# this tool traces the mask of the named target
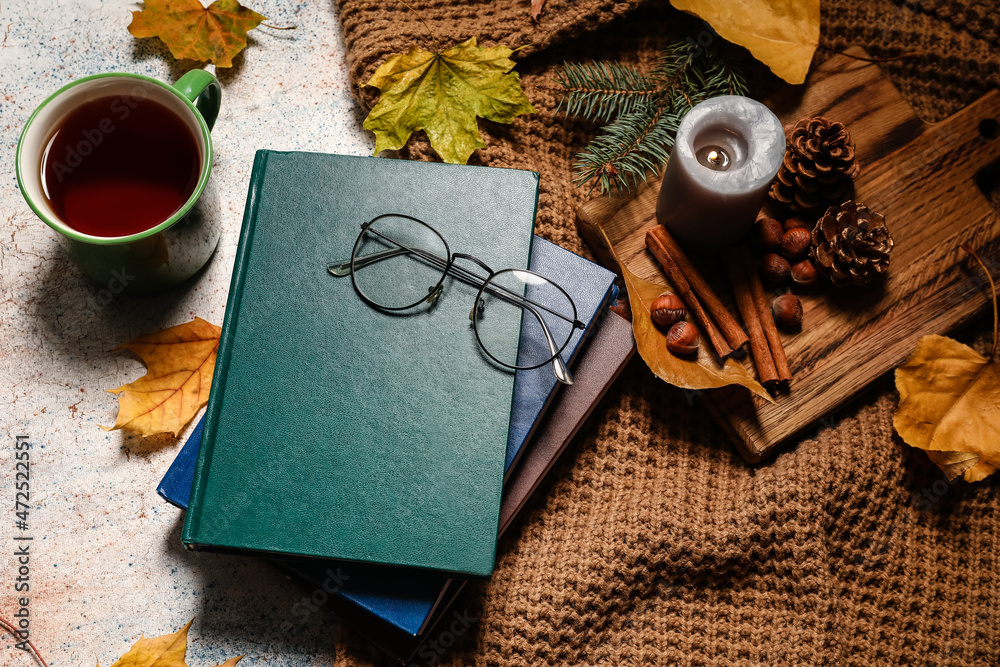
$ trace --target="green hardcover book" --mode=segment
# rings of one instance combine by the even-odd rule
[[[537,198],[537,173],[527,171],[309,153],[259,151],[255,160],[206,417],[204,435],[183,532],[183,543],[195,548],[232,549],[378,563],[485,576],[493,570],[514,372],[491,362],[478,343],[470,319],[478,288],[445,276],[442,294],[427,305],[399,314],[376,309],[360,298],[350,279],[330,276],[327,264],[349,258],[363,224],[384,213],[405,214],[433,225],[454,253],[473,254],[494,269],[528,267]],[[492,319],[490,336],[517,351],[521,322]]]

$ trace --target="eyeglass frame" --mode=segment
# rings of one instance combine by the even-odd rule
[[[397,312],[408,310],[425,303],[433,304],[442,294],[444,281],[449,275],[479,289],[469,315],[479,346],[488,357],[502,366],[515,370],[531,370],[551,363],[560,382],[572,385],[572,376],[560,356],[577,330],[585,329],[586,325],[578,319],[578,311],[574,300],[564,288],[549,278],[528,269],[510,268],[495,271],[479,258],[466,253],[453,253],[443,235],[431,225],[413,216],[399,213],[382,214],[363,224],[353,247],[350,261],[327,264],[328,273],[341,278],[349,271],[354,290],[363,301],[372,307],[382,311]],[[572,318],[495,283],[494,288],[498,291],[508,292],[517,306],[532,313],[539,323],[548,344],[551,356],[543,362],[528,366],[520,366],[503,361],[492,354],[479,335],[477,312],[487,289],[497,276],[509,272],[524,273],[538,277],[561,292],[567,299],[573,310]],[[430,262],[442,270],[440,278],[434,286],[428,288],[428,295],[406,306],[384,306],[366,294],[357,283],[355,270],[400,254],[413,254]],[[409,247],[370,228],[375,222],[388,217],[402,218],[419,224],[433,232],[444,247],[447,258],[442,258],[429,251]],[[532,306],[540,308],[570,323],[573,329],[558,349],[550,330],[543,317]],[[361,257],[357,255],[368,231],[399,247]],[[455,264],[455,259],[465,259],[474,263],[488,273],[485,279],[468,269]]]

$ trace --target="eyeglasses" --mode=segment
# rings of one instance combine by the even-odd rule
[[[389,312],[405,311],[426,304],[432,308],[443,293],[445,278],[449,275],[479,290],[469,315],[479,346],[495,362],[510,369],[534,369],[551,363],[557,380],[572,385],[572,377],[561,355],[575,331],[586,328],[578,319],[575,303],[563,288],[541,275],[524,269],[493,270],[479,258],[463,253],[452,253],[441,234],[427,223],[406,214],[383,214],[362,225],[349,260],[328,264],[328,272],[337,277],[351,276],[353,286],[359,297],[371,306]],[[467,260],[486,272],[485,276],[456,264],[455,260]],[[510,333],[515,323],[520,323],[520,338]]]

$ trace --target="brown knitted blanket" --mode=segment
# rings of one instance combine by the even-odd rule
[[[676,664],[841,665],[997,665],[1000,660],[1000,545],[998,539],[1000,481],[948,484],[923,453],[909,449],[892,431],[896,394],[889,376],[776,459],[756,467],[744,464],[710,416],[688,404],[682,393],[654,379],[638,358],[624,373],[549,484],[541,488],[520,529],[501,546],[495,574],[460,600],[460,608],[480,619],[439,659],[452,665],[672,665]],[[527,46],[516,55],[527,96],[538,111],[507,126],[481,122],[489,146],[473,155],[472,163],[537,170],[541,175],[537,233],[571,250],[588,254],[574,227],[574,211],[584,200],[584,192],[570,183],[572,158],[596,130],[555,113],[559,90],[552,69],[566,60],[621,59],[647,66],[671,37],[698,34],[700,23],[673,10],[665,0],[548,0],[539,24],[528,19],[529,0],[408,0],[443,44],[477,36],[485,45]],[[995,0],[823,0],[821,45],[840,50],[859,44],[877,57],[921,50],[925,57],[881,65],[922,117],[938,121],[1000,84],[1000,25]],[[352,83],[365,82],[387,55],[430,43],[425,26],[402,3],[377,0],[337,0],[350,58]],[[391,664],[346,627],[338,636],[337,665]],[[776,82],[747,58],[755,93]],[[959,335],[985,350],[988,325]],[[433,159],[425,144],[416,143],[403,157]]]

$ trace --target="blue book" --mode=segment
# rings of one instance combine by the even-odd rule
[[[438,607],[454,590],[451,578],[444,574],[347,563],[331,565],[329,561],[278,561],[312,585],[336,589],[333,597],[350,603],[363,612],[389,623],[408,635],[416,636],[424,629]],[[617,290],[613,285],[615,274],[548,241],[535,236],[529,268],[559,283],[572,297],[578,310],[578,318],[588,324],[585,330],[575,332],[564,353],[564,359],[571,368]],[[505,481],[510,476],[560,386],[550,365],[534,369],[517,371],[515,378],[505,465]],[[187,508],[200,446],[204,421],[203,417],[162,479],[157,491],[165,500],[182,508]]]

